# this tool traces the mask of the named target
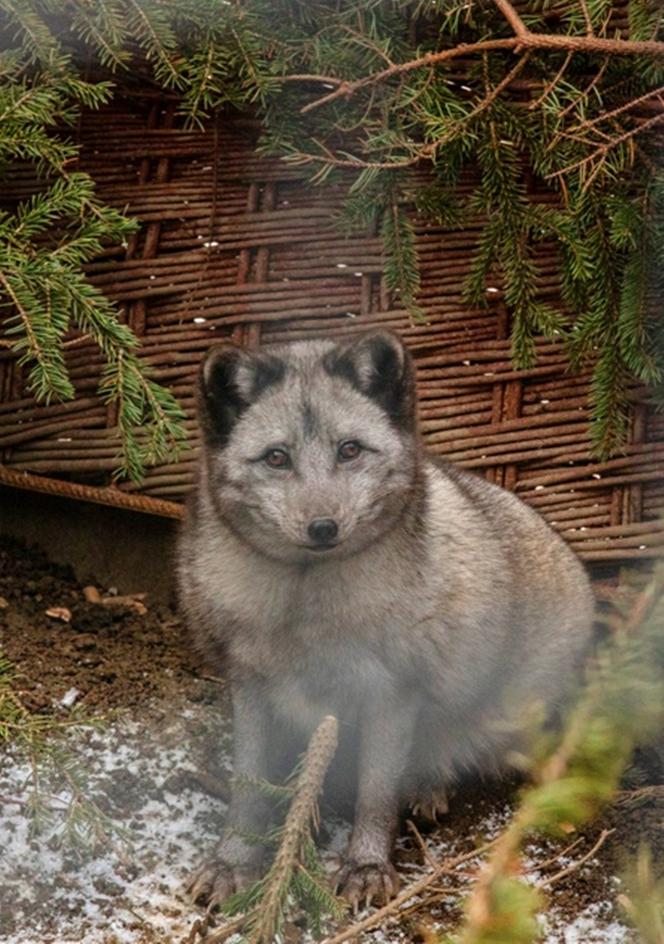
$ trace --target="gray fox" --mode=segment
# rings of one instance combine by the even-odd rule
[[[410,356],[398,336],[379,330],[349,341],[310,340],[249,351],[226,345],[210,350],[200,372],[200,418],[204,442],[199,479],[179,541],[179,595],[196,646],[209,660],[226,660],[233,692],[235,784],[224,834],[214,858],[193,877],[190,894],[215,906],[260,875],[264,850],[246,837],[265,832],[271,807],[250,782],[288,769],[323,715],[336,714],[354,759],[346,774],[355,793],[354,827],[336,885],[352,903],[387,900],[398,889],[391,854],[400,811],[407,803],[426,806],[465,770],[499,771],[519,740],[519,730],[533,702],[553,713],[575,679],[591,634],[594,601],[584,569],[567,545],[536,512],[506,490],[426,453],[417,429],[414,371]]]

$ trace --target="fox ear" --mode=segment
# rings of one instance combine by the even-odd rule
[[[232,344],[224,344],[212,348],[205,357],[200,370],[199,397],[199,412],[205,438],[209,445],[224,447],[236,422],[249,405],[257,400],[266,388],[281,381],[285,372],[285,363],[278,358],[265,352],[246,350]]]
[[[388,331],[376,331],[362,336],[357,340],[334,349],[328,356],[325,366],[330,374],[345,377],[361,392],[378,403],[389,415],[392,421],[400,428],[411,430],[415,428],[416,399],[413,367],[410,355],[397,335]]]

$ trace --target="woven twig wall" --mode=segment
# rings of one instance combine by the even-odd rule
[[[93,175],[101,198],[139,218],[143,225],[126,250],[110,250],[89,269],[92,281],[117,302],[143,344],[142,357],[154,367],[156,378],[170,386],[187,410],[191,449],[179,463],[151,469],[139,491],[145,495],[180,503],[192,486],[198,438],[194,414],[194,385],[200,356],[213,342],[229,338],[247,346],[317,335],[350,335],[377,324],[399,330],[414,354],[418,369],[422,426],[429,448],[514,490],[549,519],[588,561],[659,556],[664,550],[664,534],[658,518],[663,498],[664,419],[646,406],[646,391],[635,389],[630,443],[624,455],[601,464],[589,457],[589,373],[570,373],[561,345],[540,341],[536,368],[516,372],[510,360],[509,323],[499,281],[488,288],[486,309],[469,309],[461,301],[461,285],[468,270],[477,227],[449,233],[422,222],[417,229],[423,283],[420,299],[429,323],[415,325],[387,291],[383,279],[380,240],[372,234],[345,239],[333,223],[342,196],[331,188],[314,188],[283,162],[258,158],[254,149],[256,130],[250,122],[223,120],[207,131],[182,130],[173,107],[156,99],[119,100],[110,108],[86,116],[80,127],[81,167]],[[93,344],[72,337],[67,358],[78,396],[73,402],[36,406],[26,391],[15,360],[7,350],[0,351],[0,459],[7,470],[30,472],[78,483],[109,484],[118,449],[114,416],[95,396],[101,362]],[[555,304],[559,296],[553,247],[543,249],[542,297]],[[18,200],[35,189],[28,169],[11,179],[6,199]],[[121,484],[121,493],[134,492],[135,485]]]

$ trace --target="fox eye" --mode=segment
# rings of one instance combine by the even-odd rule
[[[337,454],[338,460],[343,462],[352,460],[356,458],[362,450],[362,447],[359,442],[351,440],[342,443],[338,448]]]
[[[287,452],[281,449],[271,449],[264,455],[264,460],[269,467],[277,469],[284,469],[290,467],[290,458]]]

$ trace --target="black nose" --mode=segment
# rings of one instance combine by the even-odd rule
[[[338,531],[338,527],[335,521],[329,518],[323,518],[321,519],[315,519],[308,525],[308,534],[313,541],[318,544],[325,544],[331,542],[337,535]]]

